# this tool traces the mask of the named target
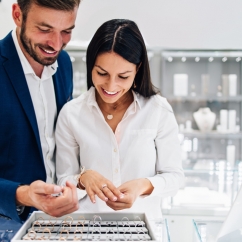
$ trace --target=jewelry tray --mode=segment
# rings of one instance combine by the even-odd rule
[[[162,220],[163,219],[155,220],[149,220],[145,213],[81,213],[77,212],[57,218],[48,215],[40,211],[34,211],[31,215],[12,239],[11,242],[21,242],[24,240],[30,240],[35,241],[39,240],[52,241],[82,241],[149,241],[160,240],[166,233],[166,227]],[[159,231],[156,230],[159,226]]]

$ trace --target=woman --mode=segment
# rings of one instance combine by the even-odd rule
[[[158,94],[151,82],[147,53],[143,38],[136,24],[131,20],[114,19],[104,23],[97,31],[88,46],[86,59],[87,67],[87,77],[88,91],[84,94],[68,103],[61,111],[58,119],[56,131],[57,156],[56,167],[58,183],[63,186],[68,179],[79,187],[80,210],[84,212],[104,212],[127,209],[138,212],[145,212],[150,216],[156,217],[160,215],[160,204],[161,198],[173,195],[177,192],[184,179],[181,162],[181,158],[177,124],[172,109],[166,100]]]

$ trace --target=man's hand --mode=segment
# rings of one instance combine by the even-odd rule
[[[154,187],[152,186],[151,182],[147,179],[137,179],[133,180],[126,182],[117,188],[124,194],[124,197],[123,198],[119,198],[118,200],[114,202],[109,200],[106,203],[107,205],[114,210],[121,210],[129,208],[131,208],[136,199],[141,195],[150,194],[153,190]]]
[[[16,194],[16,201],[18,205],[31,206],[43,211],[48,214],[54,217],[59,217],[71,213],[75,211],[79,208],[79,204],[77,196],[77,191],[75,185],[69,182],[66,182],[66,187],[62,187],[55,185],[46,183],[42,181],[36,181],[27,186],[21,186],[17,189]],[[62,194],[57,197],[50,195],[52,194],[56,194],[61,192]]]
[[[84,185],[87,193],[93,203],[95,203],[95,195],[96,195],[102,200],[106,202],[107,200],[115,201],[119,198],[123,197],[123,194],[114,186],[112,182],[104,177],[99,173],[93,170],[88,170],[81,176],[80,180]]]

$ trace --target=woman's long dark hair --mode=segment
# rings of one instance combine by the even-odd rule
[[[146,47],[142,36],[140,32],[136,23],[130,20],[122,19],[114,19],[106,22],[100,26],[94,35],[87,49],[86,59],[87,73],[87,85],[88,89],[93,86],[92,75],[92,70],[94,66],[97,56],[102,53],[109,52],[114,52],[121,56],[128,61],[134,64],[139,68],[134,80],[134,85],[130,88],[144,97],[149,97],[156,94],[157,92],[151,81],[149,64],[148,60]]]

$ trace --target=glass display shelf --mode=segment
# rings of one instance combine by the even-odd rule
[[[188,137],[205,138],[212,138],[223,139],[221,138],[230,139],[242,139],[242,132],[235,133],[227,132],[222,133],[215,130],[213,130],[209,132],[203,132],[199,130],[190,130],[192,131],[188,131],[180,132],[179,136],[180,135]]]
[[[184,97],[182,96],[166,95],[167,100],[171,102],[183,102],[187,101],[198,102],[234,102],[241,102],[242,100],[242,95],[232,96],[234,97],[224,96],[205,96],[201,95],[191,96],[186,96]]]
[[[238,62],[242,60],[236,58],[242,57],[242,51],[238,50],[239,51],[232,51],[214,50],[165,50],[162,52],[162,56],[166,58],[167,58],[167,60],[171,62],[172,60],[169,58],[179,58],[183,57],[194,58],[198,57],[207,58],[213,57],[215,58],[219,58],[219,57],[223,58],[225,57],[233,59]]]
[[[183,162],[183,166],[185,175],[185,181],[183,185],[175,196],[171,199],[169,204],[171,208],[175,207],[204,208],[224,208],[228,210],[233,202],[239,188],[242,182],[242,161],[237,161],[234,167],[231,167],[230,163],[224,160],[187,160]]]
[[[204,221],[194,220],[193,218],[193,242],[216,242],[216,237],[222,225],[223,221]]]
[[[229,225],[228,223],[226,224],[227,228],[224,227],[224,221],[222,220],[210,220],[212,221],[206,220],[199,220],[193,219],[192,224],[193,222],[193,242],[237,242],[242,241],[242,236],[241,229],[238,229],[234,228],[231,232],[225,233],[222,237],[220,233],[223,232],[221,231],[225,232]]]

